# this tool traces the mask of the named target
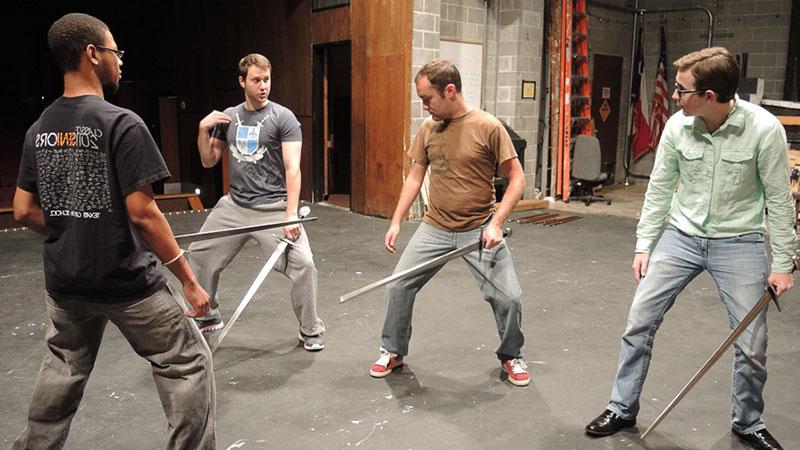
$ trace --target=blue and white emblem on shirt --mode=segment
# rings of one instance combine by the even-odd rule
[[[245,155],[250,156],[254,154],[258,148],[259,128],[261,127],[251,126],[239,126],[237,129],[236,141],[238,150]]]
[[[237,126],[235,143],[228,145],[234,157],[241,162],[250,162],[254,163],[262,158],[264,153],[268,150],[266,146],[259,147],[259,140],[262,124],[269,116],[265,117],[254,126],[247,125],[243,125],[237,114]]]

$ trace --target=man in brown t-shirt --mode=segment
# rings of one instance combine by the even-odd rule
[[[395,269],[395,273],[399,272],[463,246],[476,242],[482,234],[485,242],[481,258],[476,251],[463,257],[480,287],[483,296],[493,309],[501,342],[496,352],[509,382],[519,386],[527,386],[530,380],[521,352],[524,341],[521,325],[522,294],[510,252],[503,238],[502,226],[524,190],[524,174],[510,138],[501,123],[488,113],[469,107],[462,94],[460,74],[455,66],[444,60],[434,60],[424,66],[415,77],[417,93],[431,117],[422,124],[408,153],[414,162],[404,185],[385,238],[385,249],[394,254],[400,222],[419,193],[426,171],[430,167],[429,205],[423,221],[406,247]],[[425,273],[393,282],[387,286],[385,320],[383,328],[381,354],[370,370],[371,377],[384,377],[403,364],[411,334],[411,315],[416,294],[442,267],[436,267]],[[508,178],[509,184],[502,202],[495,208],[493,179],[497,163]]]

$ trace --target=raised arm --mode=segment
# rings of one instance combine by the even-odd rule
[[[212,130],[217,126],[228,125],[231,120],[230,116],[216,110],[214,110],[200,121],[198,129],[197,145],[203,167],[210,168],[217,164],[226,151],[226,142],[211,135]]]

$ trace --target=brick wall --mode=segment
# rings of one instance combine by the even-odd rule
[[[414,39],[412,45],[412,78],[424,63],[439,55],[439,39],[466,41],[484,45],[482,108],[509,124],[528,144],[522,161],[526,176],[526,188],[524,196],[529,199],[535,195],[535,175],[536,171],[539,110],[542,89],[541,82],[541,61],[544,0],[427,0],[414,0]],[[421,103],[416,95],[412,95],[411,138],[427,115],[422,110]],[[523,79],[537,81],[537,100],[521,100],[521,83]],[[499,46],[497,39],[498,33],[500,38]]]
[[[791,15],[791,0],[670,0],[669,8],[704,6],[714,14],[714,36],[713,45],[724,46],[734,54],[748,53],[748,76],[765,79],[765,98],[782,99]],[[668,81],[670,88],[674,83],[674,72],[672,61],[687,53],[707,46],[708,17],[704,12],[695,10],[660,14],[648,14],[644,16],[645,35],[644,46],[646,74],[651,97],[658,54],[658,35],[661,23],[665,25],[667,44]],[[623,156],[627,122],[629,118],[627,90],[630,82],[630,59],[632,39],[632,15],[592,6],[589,2],[590,26],[590,62],[592,53],[601,53],[624,57],[621,106],[623,110],[618,138],[619,146],[617,153],[616,178],[619,182],[624,179]],[[634,173],[647,174],[652,166],[652,154],[648,154],[631,166]],[[639,8],[662,9],[667,7],[663,1],[649,0],[639,2]],[[671,102],[671,111],[676,112],[675,104]]]

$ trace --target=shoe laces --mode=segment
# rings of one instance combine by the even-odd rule
[[[527,373],[527,366],[525,362],[520,358],[514,358],[516,359],[509,360],[508,363],[511,368],[513,373]]]
[[[381,354],[379,358],[376,362],[377,363],[374,364],[383,366],[387,368],[391,360],[391,358],[398,356],[397,355],[389,352],[383,351],[381,351]]]

